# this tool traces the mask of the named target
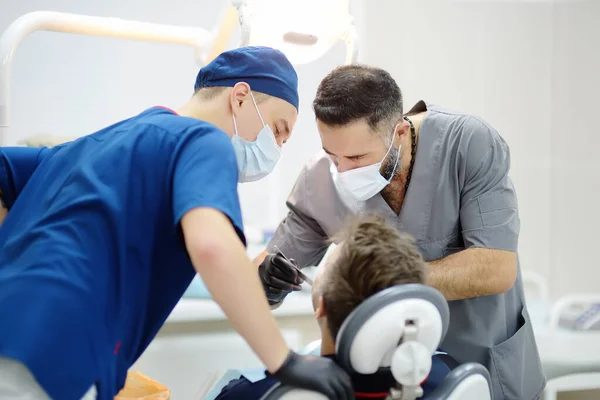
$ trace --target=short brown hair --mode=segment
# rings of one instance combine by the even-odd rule
[[[382,217],[372,215],[353,220],[337,237],[343,241],[338,256],[328,268],[321,290],[327,315],[328,328],[333,338],[336,338],[342,324],[349,314],[367,298],[385,289],[399,284],[414,283],[425,283],[427,266],[410,236],[401,233],[386,223]]]

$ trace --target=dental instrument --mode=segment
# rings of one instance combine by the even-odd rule
[[[311,286],[313,286],[313,280],[304,274],[299,268],[295,266],[293,262],[275,245],[274,247],[276,251],[282,255],[295,269],[298,273],[299,277],[301,278],[307,283]]]

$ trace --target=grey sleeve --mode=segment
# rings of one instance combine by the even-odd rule
[[[296,260],[300,268],[317,265],[321,261],[329,246],[328,237],[311,213],[310,201],[314,198],[308,183],[306,166],[299,176],[286,203],[289,210],[288,214],[278,226],[274,235],[267,246],[267,252],[272,253],[276,252],[275,246],[284,253],[286,257]]]
[[[514,187],[508,175],[510,167],[510,151],[508,146],[496,131],[478,119],[472,118],[465,125],[466,133],[468,138],[466,150],[463,154],[459,175],[463,175],[461,179],[462,185],[460,196],[460,220],[465,248],[473,247],[517,251],[520,225],[516,195]]]

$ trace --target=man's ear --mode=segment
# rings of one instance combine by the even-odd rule
[[[410,137],[411,133],[410,127],[410,123],[406,120],[402,119],[395,128],[396,129],[395,134],[401,138],[404,136],[406,136]]]
[[[247,83],[243,82],[237,82],[234,86],[231,92],[230,99],[231,104],[234,109],[240,108],[244,101],[248,101],[250,94],[250,87]]]
[[[325,317],[326,317],[327,313],[326,312],[325,304],[324,300],[322,296],[319,296],[318,300],[318,304],[316,309],[315,312],[315,318],[318,319]]]

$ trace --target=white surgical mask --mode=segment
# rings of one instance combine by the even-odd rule
[[[365,201],[371,198],[381,191],[384,187],[388,185],[395,174],[400,158],[401,146],[399,146],[395,164],[391,175],[389,179],[385,179],[381,174],[381,166],[393,147],[395,135],[398,125],[394,129],[390,146],[381,161],[377,163],[363,167],[353,169],[340,173],[338,172],[336,167],[333,163],[330,169],[335,186],[342,197],[348,195],[357,201]]]
[[[237,158],[239,175],[238,182],[252,182],[263,178],[272,172],[279,159],[281,154],[281,150],[269,125],[265,124],[259,111],[253,96],[251,92],[252,99],[260,119],[263,126],[257,137],[256,141],[252,142],[246,141],[238,135],[236,120],[234,114],[233,119],[235,134],[232,138],[232,144]]]

